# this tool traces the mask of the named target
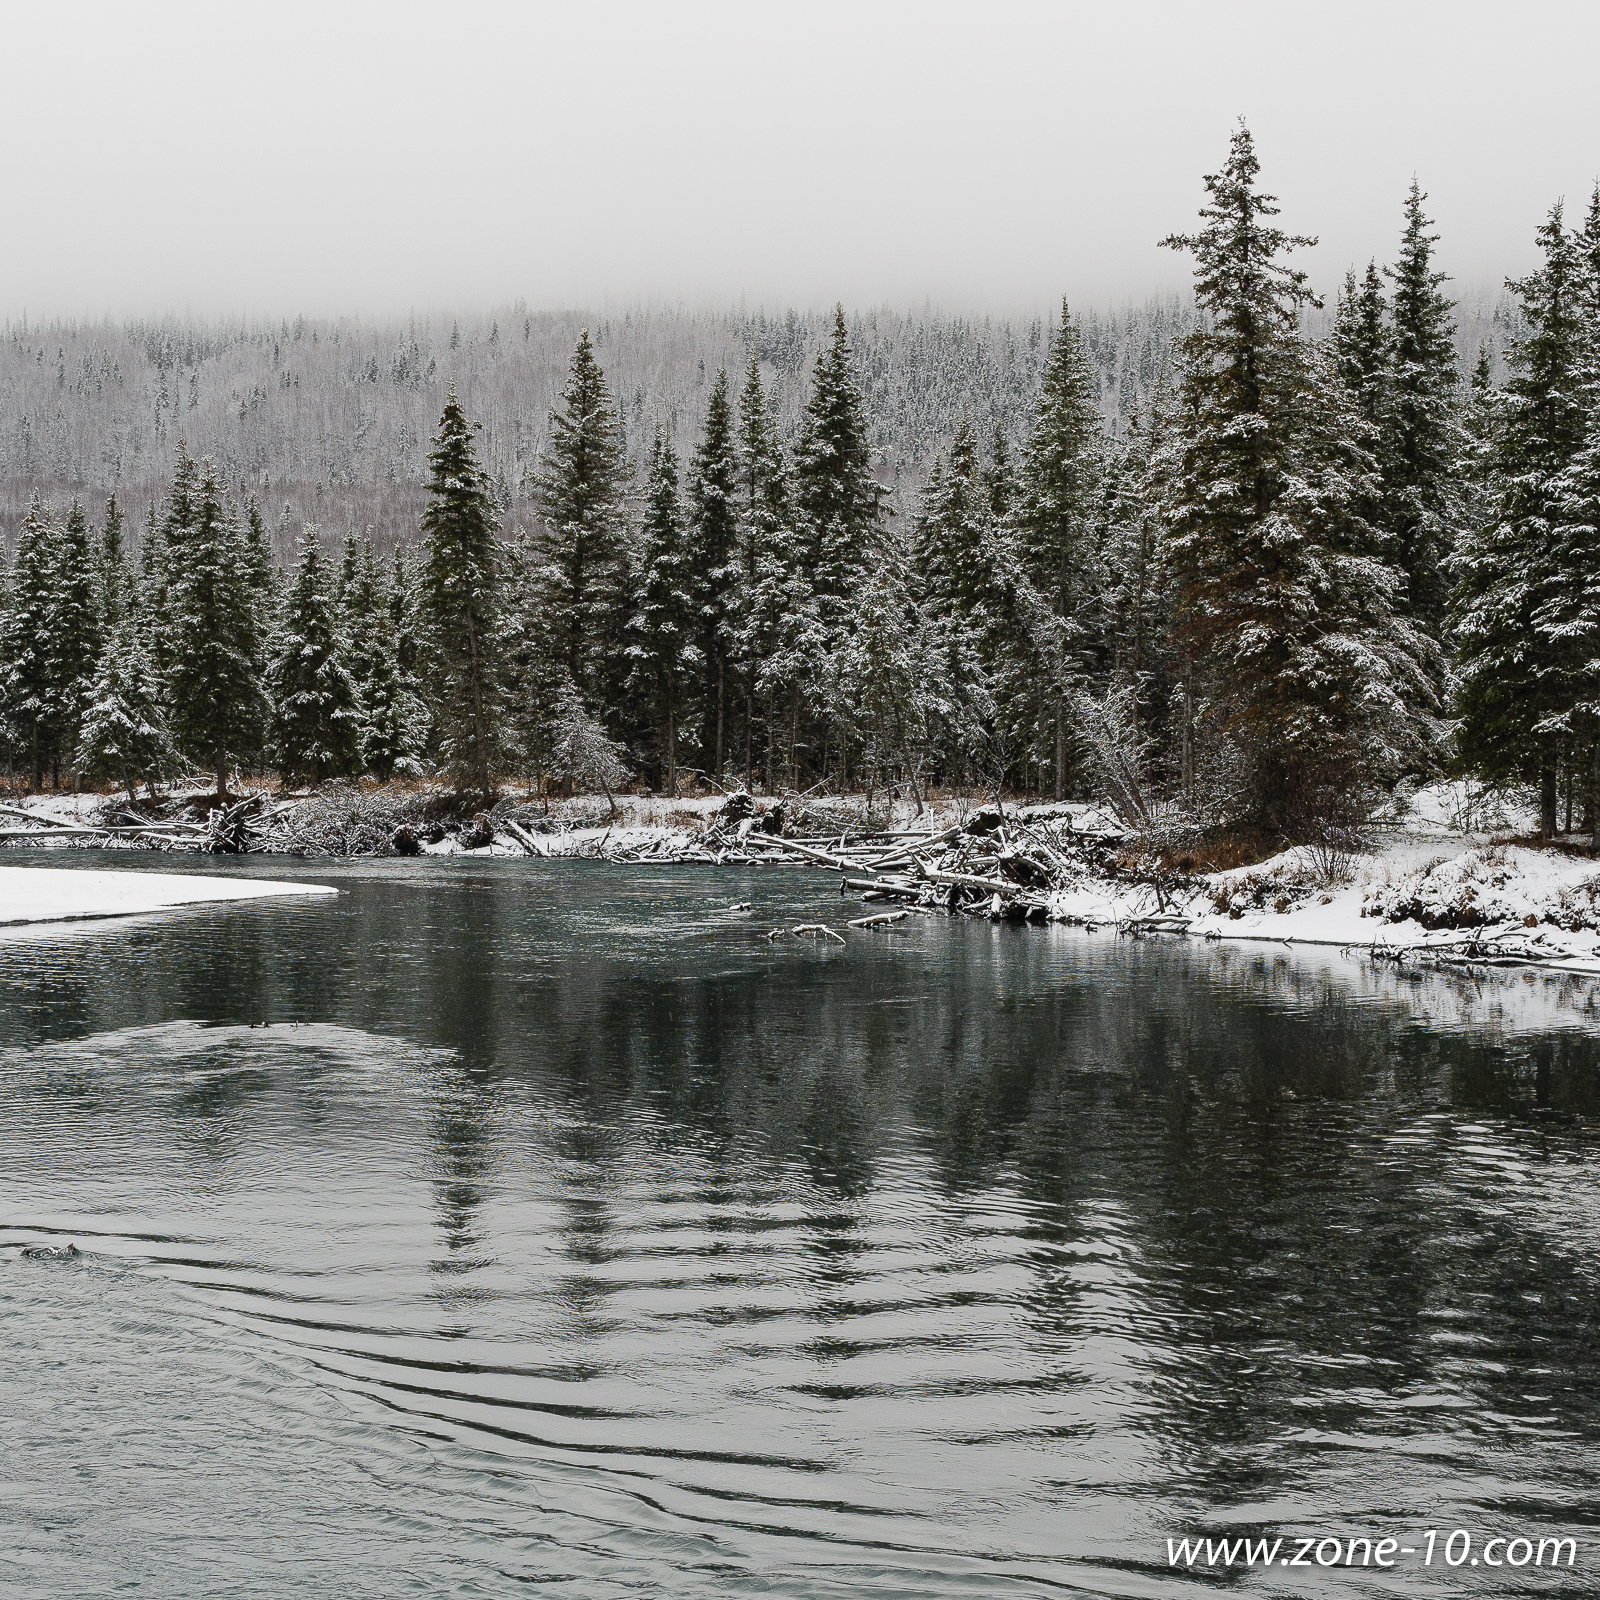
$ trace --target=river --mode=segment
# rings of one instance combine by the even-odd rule
[[[824,874],[509,861],[243,862],[225,870],[337,884],[337,902],[268,901],[0,936],[0,1594],[362,1597],[420,1595],[908,1597],[1215,1594],[1218,1577],[1169,1567],[1169,1537],[1391,1535],[1415,1549],[1425,1531],[1576,1536],[1577,1571],[1526,1570],[1278,1567],[1243,1581],[1256,1594],[1590,1593],[1600,1517],[1600,1023],[1588,980],[1388,973],[1336,952],[1145,941],[924,917],[838,945],[763,937],[768,927],[860,915]],[[76,1259],[22,1259],[21,1244],[71,1241]]]

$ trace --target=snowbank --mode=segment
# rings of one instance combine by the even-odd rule
[[[331,887],[277,881],[124,871],[102,872],[47,868],[0,867],[0,926],[103,918],[141,914],[194,904],[248,900],[277,896],[317,896],[337,894]]]

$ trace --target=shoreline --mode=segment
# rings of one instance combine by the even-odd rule
[[[808,800],[798,797],[617,797],[614,808],[592,797],[574,802],[503,801],[489,815],[426,821],[439,792],[338,790],[291,796],[246,796],[265,826],[291,830],[246,841],[243,853],[335,860],[391,855],[552,860],[599,859],[628,865],[792,865],[841,874],[840,890],[875,910],[901,905],[944,913],[1231,942],[1348,949],[1375,961],[1434,966],[1515,966],[1600,975],[1600,860],[1506,840],[1519,818],[1495,835],[1461,829],[1440,784],[1413,796],[1407,813],[1377,828],[1372,850],[1337,857],[1301,845],[1254,864],[1216,871],[1151,870],[1148,856],[1129,862],[1138,842],[1101,808],[1079,804],[1009,804],[998,810],[963,801],[938,801],[918,814],[903,800],[886,809],[869,832],[860,799]],[[205,854],[200,822],[157,818],[143,840],[105,831],[126,816],[116,796],[32,796],[5,809],[28,829],[4,830],[12,847],[152,853]],[[0,890],[0,926],[113,917],[189,904],[331,892],[315,886],[180,874],[72,871],[71,878],[163,880],[186,887],[128,904],[125,890],[107,906],[33,907],[13,917]],[[342,830],[310,836],[356,847],[289,849],[304,818],[334,814]],[[0,886],[11,873],[53,874],[53,868],[6,868],[0,854]]]

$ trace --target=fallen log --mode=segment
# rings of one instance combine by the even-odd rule
[[[847,925],[854,928],[872,928],[886,926],[909,918],[910,913],[903,909],[893,911],[878,913],[849,921]]]
[[[863,864],[794,841],[773,836],[752,834],[748,842],[758,842],[770,848],[791,851],[829,866],[839,868],[853,868]]]
[[[517,842],[521,844],[530,856],[547,857],[549,853],[548,848],[540,845],[534,837],[513,820],[508,818],[504,823],[505,829]]]

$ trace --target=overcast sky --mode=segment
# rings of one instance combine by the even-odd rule
[[[1155,247],[1160,235],[1189,224],[1240,114],[1256,133],[1265,187],[1284,197],[1284,222],[1322,237],[1306,264],[1327,288],[1350,263],[1392,254],[1404,192],[1415,171],[1442,232],[1441,262],[1466,286],[1527,268],[1534,225],[1558,195],[1578,214],[1600,169],[1600,5],[1238,2],[921,3],[433,3],[79,4],[5,7],[6,80],[0,110],[6,248],[0,256],[0,314],[381,312],[502,305],[616,307],[634,302],[891,305],[1022,311],[1061,296],[1100,306],[1185,286],[1187,262]]]

